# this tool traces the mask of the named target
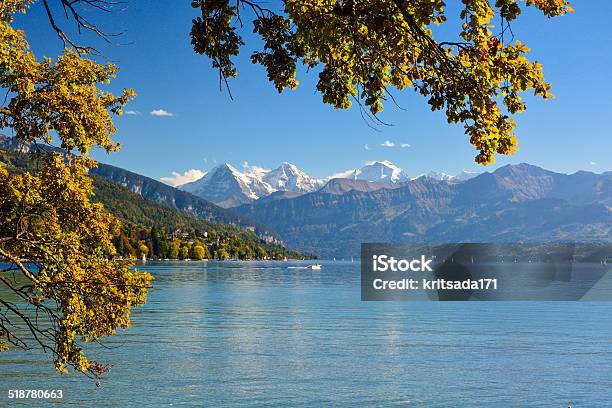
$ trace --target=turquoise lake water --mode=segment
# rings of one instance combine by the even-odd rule
[[[80,407],[314,406],[510,407],[612,407],[612,303],[560,302],[361,302],[359,263],[324,262],[322,271],[286,268],[299,263],[268,262],[205,264],[184,262],[145,266],[157,279],[147,305],[133,313],[134,326],[120,336],[104,340],[105,347],[94,346],[89,356],[114,366],[99,388],[80,374],[57,375],[46,355],[34,352],[14,351],[0,354],[0,407],[66,405]],[[7,400],[7,389],[63,389],[62,401]]]

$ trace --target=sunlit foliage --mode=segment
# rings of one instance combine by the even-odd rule
[[[390,88],[401,90],[410,88],[425,97],[432,110],[444,110],[449,123],[463,123],[471,143],[478,151],[476,162],[483,164],[493,163],[495,154],[513,154],[517,148],[513,115],[526,109],[521,94],[528,90],[545,99],[551,98],[550,85],[545,82],[540,64],[527,58],[529,48],[513,36],[509,25],[520,16],[523,7],[535,7],[548,17],[560,16],[573,11],[566,0],[461,0],[459,38],[443,40],[436,38],[433,27],[446,23],[445,2],[440,0],[283,0],[281,11],[264,8],[272,3],[242,0],[193,0],[192,5],[200,14],[193,21],[191,35],[194,52],[208,56],[224,82],[238,75],[233,59],[244,44],[238,28],[248,24],[246,18],[253,17],[252,30],[263,39],[263,49],[252,54],[251,61],[266,68],[268,78],[279,92],[298,87],[297,70],[300,63],[310,69],[319,68],[317,90],[323,95],[323,101],[337,108],[348,108],[355,102],[374,119],[383,108],[383,101],[391,99]]]
[[[6,262],[0,268],[0,351],[13,346],[27,348],[38,346],[51,353],[57,370],[64,372],[70,367],[95,377],[104,372],[105,366],[88,360],[84,353],[83,343],[97,340],[103,336],[115,334],[118,328],[130,327],[130,308],[144,303],[153,278],[148,274],[132,270],[130,264],[113,260],[115,251],[112,238],[118,226],[116,220],[99,204],[92,203],[93,190],[88,171],[95,163],[87,153],[96,146],[111,152],[119,147],[110,139],[115,130],[111,116],[121,113],[122,107],[134,95],[130,89],[117,96],[100,89],[100,85],[109,83],[118,70],[113,65],[96,63],[85,54],[67,50],[56,59],[37,59],[30,49],[24,33],[12,27],[14,14],[28,11],[29,1],[12,0],[0,2],[0,85],[7,94],[6,102],[0,107],[0,128],[10,131],[30,152],[35,168],[18,172],[10,172],[0,162],[0,259]],[[46,151],[44,145],[53,142],[75,155],[69,155]]]

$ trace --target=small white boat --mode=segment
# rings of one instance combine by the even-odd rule
[[[287,269],[304,269],[321,270],[322,266],[321,264],[310,264],[312,265],[300,266],[288,266]]]

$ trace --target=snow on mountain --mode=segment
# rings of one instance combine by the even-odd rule
[[[469,180],[483,173],[476,172],[472,172],[464,170],[460,173],[455,176],[454,175],[455,180],[460,182]]]
[[[482,173],[464,171],[455,176],[453,176],[443,172],[439,172],[431,171],[431,172],[414,177],[410,180],[415,180],[424,177],[440,181],[445,181],[451,183],[458,183],[466,181],[477,176]]]
[[[255,174],[243,173],[244,177],[248,180],[248,185],[251,190],[251,197],[257,199],[268,195],[276,191],[272,186],[264,181],[259,177]]]
[[[213,202],[223,207],[232,207],[248,203],[270,195],[276,192],[290,192],[303,194],[317,191],[325,185],[330,179],[345,179],[387,184],[399,184],[409,180],[409,176],[401,169],[388,160],[367,162],[363,167],[335,174],[323,180],[313,178],[293,164],[285,162],[275,169],[270,170],[244,163],[244,170],[240,171],[228,163],[215,167],[198,180],[183,185],[178,188]],[[453,183],[465,181],[479,174],[465,171],[456,176],[438,172],[433,172],[413,178],[425,177]]]
[[[258,198],[252,187],[253,179],[240,172],[229,163],[224,163],[207,172],[205,176],[193,182],[182,185],[178,188],[211,201],[223,207],[231,207],[237,205],[248,203]],[[254,188],[259,192],[266,189],[258,184]]]
[[[313,178],[301,170],[291,163],[284,162],[276,169],[270,171],[263,175],[262,180],[272,187],[276,191],[287,191],[303,193],[316,191],[324,185],[323,181]]]
[[[268,170],[254,166],[245,167],[246,172],[241,172],[228,163],[213,168],[203,178],[183,185],[178,188],[211,201],[225,208],[248,203],[271,194],[277,191],[288,191],[300,193],[312,192],[318,189],[323,185],[323,181],[312,178],[294,165],[289,163],[283,163],[278,169]]]
[[[382,161],[374,161],[366,163],[366,165],[360,168],[339,173],[332,175],[327,179],[342,178],[383,183],[400,183],[409,179],[408,175],[400,168],[396,166],[388,160]]]
[[[426,177],[441,181],[452,181],[456,178],[453,176],[442,172],[438,172],[432,171],[428,173],[427,173]]]
[[[552,172],[531,165],[521,164],[502,167],[491,173],[484,173],[465,182],[441,182],[430,179],[407,182],[403,184],[382,184],[386,188],[384,194],[375,192],[381,184],[355,180],[341,179],[331,180],[322,190],[293,199],[258,202],[237,208],[239,213],[277,231],[289,245],[305,252],[315,253],[323,258],[348,257],[359,254],[360,245],[364,238],[363,231],[371,231],[379,242],[393,242],[411,237],[409,242],[530,242],[611,242],[612,232],[612,173],[602,174],[579,172],[570,175]]]

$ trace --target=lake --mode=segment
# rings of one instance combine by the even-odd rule
[[[37,406],[35,400],[7,400],[7,389],[63,389],[64,399],[53,403],[78,407],[211,406],[332,406],[499,407],[604,407],[612,406],[612,302],[361,302],[359,263],[323,262],[323,270],[287,269],[300,262],[275,262],[169,263],[147,264],[145,268],[157,277],[147,305],[135,311],[132,328],[104,341],[104,347],[93,345],[89,357],[114,365],[99,389],[91,381],[79,374],[58,375],[47,357],[38,352],[12,351],[0,354],[0,406]],[[39,406],[49,406],[53,401],[47,400]]]

